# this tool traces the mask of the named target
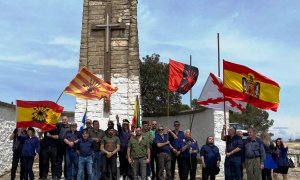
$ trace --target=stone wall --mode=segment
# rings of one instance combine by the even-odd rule
[[[203,109],[196,111],[189,111],[181,113],[175,116],[151,117],[145,117],[142,119],[150,121],[155,120],[160,124],[171,129],[174,129],[173,122],[177,120],[181,123],[181,130],[190,129],[191,119],[194,112],[194,118],[192,128],[192,137],[198,142],[199,148],[205,144],[207,136],[214,136],[215,140],[215,145],[219,147],[220,152],[222,160],[221,165],[221,169],[218,177],[224,177],[223,169],[224,171],[224,166],[223,166],[225,158],[224,156],[225,148],[225,143],[221,139],[221,133],[224,123],[224,111],[217,111],[210,109]],[[227,126],[228,124],[228,113],[226,113],[227,119]]]
[[[12,104],[5,103],[0,101],[0,125],[1,123],[0,130],[0,135],[1,133],[0,140],[0,176],[11,169],[12,155],[12,141],[8,139],[10,138],[9,137],[15,128],[16,126],[16,106]],[[63,112],[61,116],[65,115],[69,117],[70,122],[74,121],[74,112]]]
[[[110,114],[103,111],[103,100],[97,101],[86,100],[80,99],[76,99],[75,121],[81,122],[84,113],[87,106],[87,117],[93,120],[99,120],[101,128],[107,128],[107,120],[114,120],[117,114],[122,118],[132,119],[133,109],[135,97],[140,94],[139,55],[137,19],[137,0],[111,0],[111,18],[110,23],[121,23],[125,24],[125,29],[121,30],[112,30],[111,33],[110,45],[111,69],[111,84],[118,87],[118,91],[111,96],[110,103]],[[83,7],[83,12],[81,38],[80,54],[79,67],[87,66],[92,72],[102,79],[103,79],[105,50],[105,41],[106,35],[104,30],[92,30],[93,25],[106,24],[106,18],[105,9],[107,5],[107,1],[98,1],[84,0]]]
[[[12,154],[12,141],[8,140],[10,135],[13,131],[15,127],[15,106],[11,104],[0,102],[0,124],[1,122],[0,132],[1,136],[0,137],[0,175],[1,175],[5,172],[10,170],[11,166]]]

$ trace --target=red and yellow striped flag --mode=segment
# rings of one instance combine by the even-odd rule
[[[109,84],[102,80],[92,73],[85,67],[84,66],[81,70],[68,85],[63,92],[80,98],[87,99],[99,100],[103,98],[109,98],[109,96],[113,93],[117,91],[117,88]]]
[[[231,98],[246,102],[256,107],[263,109],[269,109],[274,111],[278,111],[277,110],[279,103],[279,96],[280,88],[279,84],[272,80],[243,65],[236,64],[223,60],[223,70],[224,68],[223,77],[224,87],[223,91],[225,96]]]
[[[16,122],[17,128],[22,127],[36,127],[46,131],[48,131],[56,128],[56,125],[64,108],[64,107],[61,106],[51,101],[26,101],[18,100],[16,101],[17,109],[17,113]]]
[[[135,131],[133,130],[137,127],[141,127],[140,114],[140,108],[138,96],[136,96],[136,99],[134,107],[134,115],[132,120],[131,131]]]

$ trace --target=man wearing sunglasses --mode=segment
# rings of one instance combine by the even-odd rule
[[[128,143],[130,139],[131,135],[129,128],[129,122],[127,119],[123,119],[123,121],[122,126],[119,120],[119,116],[117,115],[116,114],[117,126],[119,135],[120,143],[121,141],[120,147],[120,151],[118,152],[119,156],[120,166],[120,174],[121,178],[119,179],[126,179],[126,176],[128,176],[128,172],[129,166],[128,160],[126,158]]]
[[[164,178],[164,169],[166,172],[166,179],[171,179],[171,159],[170,150],[174,149],[170,143],[169,138],[169,134],[175,139],[177,139],[177,137],[170,129],[166,128],[166,130],[168,133],[164,133],[164,128],[163,126],[159,126],[158,131],[155,136],[154,141],[157,147],[158,165],[159,170],[157,175],[158,179],[159,180],[163,180]]]

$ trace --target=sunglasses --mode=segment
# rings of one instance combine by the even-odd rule
[[[86,124],[91,124],[91,122],[86,122]]]
[[[180,126],[180,124],[174,124],[174,126]]]
[[[163,131],[165,129],[158,129],[159,131]]]
[[[124,123],[122,124],[128,126],[130,124],[126,123]]]

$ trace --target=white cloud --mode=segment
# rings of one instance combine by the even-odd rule
[[[56,45],[63,46],[69,49],[74,52],[78,52],[80,43],[80,39],[67,37],[61,36],[57,37],[52,38],[54,39],[49,40],[47,44],[52,45]]]
[[[274,138],[282,137],[283,138],[286,140],[290,138],[294,139],[296,138],[300,138],[300,130],[298,126],[297,126],[300,121],[300,117],[291,115],[292,114],[279,115],[276,113],[269,113],[270,115],[269,119],[274,119],[274,124],[270,129],[270,131],[274,133]]]
[[[4,56],[6,55],[0,55],[0,61],[13,62],[21,62],[27,64],[37,65],[50,66],[64,68],[76,68],[78,65],[78,57],[74,57],[74,59],[69,58],[69,59],[50,58],[46,58],[42,55],[38,53],[27,53],[29,54],[19,55],[10,55]]]

